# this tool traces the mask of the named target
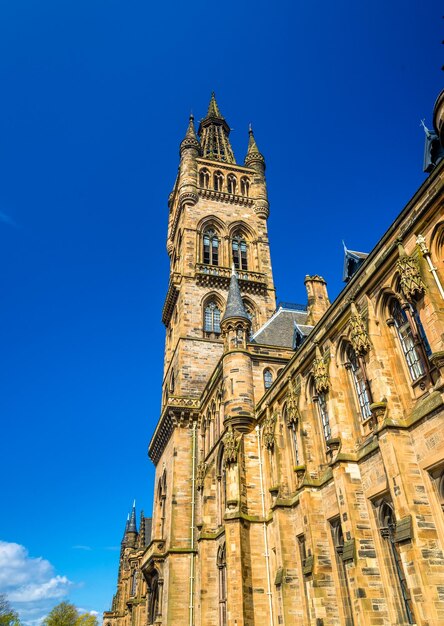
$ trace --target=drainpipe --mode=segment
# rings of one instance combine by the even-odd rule
[[[416,242],[420,249],[429,266],[430,271],[432,274],[439,290],[442,299],[444,299],[444,289],[442,285],[436,270],[437,268],[433,265],[430,252],[426,245],[424,236],[420,234],[416,237]]]
[[[192,478],[191,515],[190,540],[191,555],[190,564],[190,587],[189,610],[189,626],[193,626],[194,620],[194,544],[195,509],[195,483],[196,461],[196,430],[197,424],[194,420],[193,424],[192,439]]]
[[[274,626],[273,607],[272,598],[269,554],[267,530],[267,524],[265,520],[265,499],[263,477],[263,473],[261,449],[261,433],[259,425],[256,425],[256,429],[258,448],[258,454],[260,477],[261,500],[262,506],[262,516],[264,520],[263,525],[265,555],[265,563],[266,567],[268,591],[267,592],[269,603],[270,626]]]

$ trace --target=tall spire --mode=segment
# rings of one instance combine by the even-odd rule
[[[128,524],[127,532],[130,533],[137,533],[136,516],[136,511],[135,500],[134,500],[132,509]]]
[[[213,90],[211,97],[207,113],[207,117],[213,117],[223,119],[216,101],[215,94]]]
[[[237,275],[233,266],[226,306],[222,321],[232,318],[243,318],[249,321],[250,320],[244,306],[240,292]]]
[[[202,152],[203,157],[213,160],[230,163],[236,163],[229,139],[230,129],[227,123],[221,114],[217,104],[214,92],[212,93],[206,117],[201,120],[198,131],[198,134],[201,140]]]

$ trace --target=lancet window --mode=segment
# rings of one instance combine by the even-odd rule
[[[407,623],[412,624],[416,623],[414,618],[410,595],[396,538],[396,520],[393,509],[392,503],[383,499],[378,508],[378,513],[381,535],[384,541],[386,553],[388,558],[387,561],[392,571],[390,572],[395,584],[398,583],[398,592],[402,601],[402,605]]]
[[[212,334],[219,335],[221,331],[220,330],[221,311],[217,303],[213,300],[212,300],[206,304],[204,311],[204,331],[207,336]]]
[[[347,361],[346,366],[348,368],[352,378],[359,406],[360,413],[363,420],[365,420],[371,416],[370,405],[370,396],[368,380],[367,380],[364,368],[361,363],[359,358],[351,345],[348,345],[346,352]]]
[[[159,576],[157,570],[154,569],[150,574],[148,581],[148,590],[149,594],[148,603],[148,624],[154,624],[156,621],[159,614],[159,610],[160,606],[159,601]]]
[[[241,195],[247,197],[249,196],[250,183],[248,178],[246,177],[242,177],[240,183],[240,185]]]
[[[203,264],[218,265],[219,263],[219,241],[218,237],[216,233],[213,229],[208,229],[204,232],[203,239]]]
[[[263,376],[264,380],[264,385],[265,389],[269,389],[271,386],[273,382],[273,375],[270,369],[266,369],[264,372]]]
[[[223,174],[219,171],[214,172],[213,181],[214,190],[217,191],[222,191],[223,189],[223,183],[224,179]]]
[[[314,398],[317,404],[318,409],[319,417],[321,421],[322,429],[325,442],[331,439],[331,431],[329,415],[328,411],[327,398],[325,393],[318,393]]]
[[[201,169],[199,173],[199,186],[205,189],[208,189],[210,184],[210,174],[208,170],[206,169]]]
[[[226,626],[227,622],[227,607],[226,609],[227,598],[226,561],[226,546],[225,543],[219,547],[217,558],[219,593],[219,626]]]
[[[423,328],[418,315],[411,305],[401,306],[398,300],[393,300],[390,310],[391,314],[391,321],[395,328],[412,380],[415,381],[423,376],[426,372],[423,354],[430,350]],[[414,327],[416,323],[418,330]]]
[[[237,188],[237,180],[235,176],[231,174],[227,176],[227,189],[228,193],[232,194],[236,194]]]
[[[235,269],[240,270],[248,270],[247,249],[247,244],[245,239],[239,232],[233,236],[232,241],[232,258]]]

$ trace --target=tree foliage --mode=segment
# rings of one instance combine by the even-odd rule
[[[17,612],[13,610],[6,596],[0,593],[0,626],[20,626],[20,621]]]
[[[43,626],[98,626],[98,621],[96,616],[88,613],[79,614],[77,608],[71,603],[64,601],[54,607],[43,622]]]

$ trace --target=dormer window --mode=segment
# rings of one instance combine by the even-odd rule
[[[214,174],[213,178],[214,188],[215,191],[222,191],[223,187],[223,183],[224,179],[223,175],[220,171],[216,171]]]
[[[227,189],[228,193],[232,194],[236,194],[237,186],[237,180],[235,176],[231,174],[227,177]]]

